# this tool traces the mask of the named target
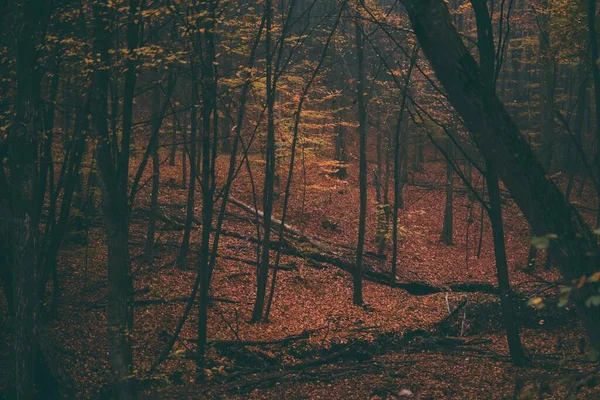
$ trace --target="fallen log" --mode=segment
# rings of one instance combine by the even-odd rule
[[[177,298],[163,299],[156,299],[134,300],[129,303],[135,307],[140,307],[156,305],[169,304],[187,302],[189,299],[189,297],[175,297]],[[108,303],[102,299],[101,301],[91,302],[71,302],[70,304],[74,305],[83,306],[89,309],[99,309],[107,307]],[[210,302],[216,302],[232,304],[240,304],[240,302],[238,301],[225,298],[215,297],[209,297]]]
[[[321,251],[325,252],[329,254],[335,254],[332,250],[327,248],[320,244],[319,244],[317,239],[308,236],[296,229],[287,224],[283,224],[284,231],[297,237],[302,241],[309,243]],[[257,215],[261,218],[264,218],[264,214],[262,211],[254,209],[254,208],[234,198],[230,197],[230,203],[247,212],[253,215]],[[282,222],[278,219],[271,217],[273,228],[279,228],[282,226]]]
[[[295,335],[287,336],[281,339],[267,341],[245,340],[225,340],[219,339],[209,340],[206,345],[212,346],[218,348],[227,348],[239,346],[243,347],[250,346],[284,345],[300,340],[307,339],[311,336],[309,335],[317,330],[310,331],[306,330],[299,334]],[[197,339],[193,338],[189,338],[185,341],[193,342],[197,342]]]
[[[225,255],[218,255],[218,257],[227,260],[229,260],[243,263],[248,265],[257,267],[259,264],[257,261],[233,256]],[[284,271],[297,271],[298,269],[297,265],[291,264],[281,264],[283,265],[279,265],[278,269]],[[271,269],[273,269],[273,266],[270,266]]]
[[[391,282],[391,278],[389,275],[375,271],[366,264],[362,274],[366,280],[392,287],[402,289],[413,295],[428,295],[447,292],[474,293],[473,292],[492,294],[497,294],[497,289],[495,285],[485,282],[451,283],[440,286],[436,286],[425,282]],[[285,240],[281,245],[281,251],[285,254],[295,256],[320,265],[324,264],[329,264],[351,273],[354,271],[354,264],[346,261],[339,257],[314,251],[307,251],[294,246],[291,241]],[[222,231],[222,235],[233,237],[255,243],[259,242],[256,238],[242,235],[234,232]],[[277,243],[271,243],[273,249],[280,245]]]

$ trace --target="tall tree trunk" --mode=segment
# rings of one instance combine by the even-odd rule
[[[512,300],[506,255],[503,225],[499,182],[497,173],[493,164],[486,159],[486,170],[485,177],[487,184],[490,201],[490,206],[488,210],[492,228],[497,277],[499,289],[503,321],[506,331],[509,350],[514,365],[522,365],[527,361],[521,345],[519,328],[516,322],[514,307]],[[484,84],[490,93],[496,93],[496,84],[497,72],[502,66],[496,64],[492,20],[485,0],[472,0],[473,7],[476,15],[478,38],[478,47],[480,59],[480,66]]]
[[[362,268],[366,226],[367,198],[367,163],[366,144],[367,128],[366,123],[367,115],[365,94],[365,84],[364,45],[361,21],[357,18],[355,22],[356,26],[356,32],[355,37],[356,41],[357,61],[357,94],[360,150],[359,161],[360,210],[359,213],[359,223],[356,258],[354,275],[353,296],[353,303],[356,305],[363,305],[362,288]]]
[[[36,359],[38,350],[37,337],[37,329],[39,310],[38,287],[41,276],[38,267],[38,249],[40,209],[44,194],[39,192],[38,148],[43,130],[40,108],[40,91],[41,73],[38,63],[39,54],[36,48],[43,40],[43,17],[38,11],[51,6],[44,1],[26,1],[16,6],[18,29],[15,29],[16,41],[16,94],[13,117],[6,141],[7,147],[0,158],[6,157],[8,173],[4,172],[2,163],[6,160],[0,161],[0,241],[5,243],[9,265],[5,266],[4,280],[12,278],[9,284],[12,295],[11,303],[13,308],[12,319],[13,336],[11,362],[13,376],[10,398],[30,400],[34,397]]]
[[[409,86],[413,71],[417,61],[419,52],[419,47],[415,46],[412,53],[409,68],[404,83],[404,89],[394,139],[394,200],[392,216],[392,244],[391,277],[392,282],[396,281],[397,269],[398,243],[398,224],[399,210],[403,205],[403,189],[408,177],[408,153],[407,155],[408,142],[406,132],[407,128],[402,126],[404,113],[409,90]]]
[[[150,209],[147,233],[144,254],[144,261],[152,266],[154,255],[154,244],[156,225],[156,217],[158,210],[158,199],[160,179],[160,165],[158,149],[159,147],[159,128],[155,130],[155,125],[161,126],[155,122],[159,119],[160,111],[160,86],[158,83],[153,90],[152,97],[152,115],[153,125],[151,141],[153,145],[151,152],[152,160],[152,183]]]
[[[304,104],[308,96],[309,91],[317,76],[325,60],[329,46],[338,26],[348,0],[344,0],[339,13],[332,27],[325,44],[319,60],[303,90],[294,117],[293,136],[290,153],[290,161],[284,196],[283,208],[278,235],[278,242],[282,244],[284,232],[293,178],[295,164],[296,150],[299,134],[299,128]],[[276,255],[269,295],[263,320],[268,321],[274,294],[281,253],[278,247]]]
[[[92,76],[92,88],[91,92],[93,108],[91,118],[93,135],[97,141],[96,156],[101,183],[103,212],[108,246],[108,291],[107,324],[109,359],[111,367],[114,398],[123,399],[136,399],[136,386],[133,377],[133,362],[131,342],[132,316],[128,304],[133,296],[128,247],[128,221],[127,170],[120,169],[128,166],[129,148],[129,140],[122,141],[121,153],[116,156],[113,152],[108,124],[108,87],[110,74],[108,66],[110,62],[109,52],[111,40],[108,24],[110,20],[110,10],[108,6],[95,2],[93,6],[94,18],[94,38],[92,47],[95,54],[99,54],[99,62]],[[124,100],[124,126],[131,126],[130,114],[125,111],[126,105],[133,102],[133,91],[126,90]],[[137,13],[132,4],[131,17]]]
[[[442,231],[440,238],[442,242],[449,246],[453,245],[453,228],[454,224],[453,211],[453,200],[454,196],[453,183],[453,175],[454,171],[453,166],[453,158],[454,148],[450,138],[446,138],[445,141],[446,153],[448,158],[446,162],[446,196]]]
[[[510,285],[505,246],[504,234],[502,216],[500,192],[498,177],[493,165],[491,163],[487,163],[486,177],[490,202],[489,215],[492,227],[495,259],[496,263],[496,271],[498,283],[503,322],[507,333],[508,346],[512,361],[516,365],[522,365],[526,363],[527,359],[522,348],[516,314],[514,308],[512,291]]]
[[[595,121],[595,129],[594,133],[596,144],[595,164],[596,169],[595,173],[597,177],[600,177],[600,68],[598,64],[599,57],[598,52],[598,42],[596,24],[596,12],[597,4],[595,0],[588,0],[588,24],[589,44],[591,61],[591,65],[594,87]],[[600,229],[600,187],[597,188],[598,211],[597,218],[596,227]]]
[[[539,31],[540,77],[540,129],[542,144],[541,160],[544,167],[549,171],[551,166],[555,139],[554,126],[554,106],[556,71],[556,62],[552,53],[553,51],[551,47],[549,26],[550,20],[548,0],[542,0],[542,9],[539,16]]]
[[[200,294],[198,308],[198,324],[197,328],[198,340],[196,355],[196,372],[197,380],[203,380],[205,371],[205,353],[207,340],[208,310],[210,279],[210,241],[214,209],[215,171],[214,161],[217,155],[219,130],[217,103],[217,82],[214,34],[216,15],[216,0],[210,0],[201,5],[201,11],[206,12],[208,16],[203,24],[204,31],[199,35],[198,40],[201,44],[202,70],[202,99],[203,103],[202,114],[203,119],[202,128],[202,169],[201,173],[202,205],[202,230],[198,266],[198,273],[200,277]],[[211,126],[212,126],[214,133],[211,138]],[[214,118],[211,125],[211,115]]]
[[[573,131],[575,136],[571,139],[576,143],[569,143],[569,151],[568,166],[567,166],[569,173],[566,191],[566,199],[569,200],[570,198],[576,175],[579,171],[580,159],[580,149],[582,149],[585,111],[587,100],[587,93],[589,72],[587,68],[583,63],[578,68],[579,84],[576,109],[575,114],[573,117]]]
[[[257,288],[256,299],[253,311],[252,321],[257,322],[261,320],[263,313],[269,269],[270,249],[271,220],[272,214],[274,197],[275,163],[275,144],[274,105],[276,96],[273,76],[272,41],[272,0],[265,0],[265,9],[266,31],[265,37],[266,67],[267,123],[266,153],[265,172],[263,195],[263,240],[260,265],[258,270],[257,279]]]
[[[175,113],[175,110],[172,110],[173,114],[171,120],[172,127],[171,144],[171,150],[169,160],[169,165],[171,166],[175,166],[176,162],[176,157],[178,145],[177,142],[177,125],[176,123],[177,117]]]
[[[182,242],[176,263],[180,269],[187,269],[187,258],[189,250],[189,245],[192,225],[194,218],[195,197],[196,183],[196,171],[197,128],[198,121],[197,114],[197,110],[199,105],[199,101],[197,91],[197,83],[194,77],[194,82],[192,90],[192,106],[190,116],[190,132],[188,144],[184,147],[188,150],[189,168],[189,182],[186,209],[186,217]],[[184,167],[185,165],[185,157],[184,159]]]

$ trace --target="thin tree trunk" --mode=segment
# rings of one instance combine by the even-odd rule
[[[108,127],[108,86],[110,75],[108,68],[103,67],[110,61],[109,53],[111,39],[107,24],[109,12],[107,5],[93,4],[95,36],[92,48],[95,54],[99,54],[100,62],[92,76],[92,131],[97,141],[96,156],[101,183],[103,210],[108,248],[108,294],[107,321],[109,358],[112,375],[113,395],[119,399],[136,399],[136,386],[133,377],[133,362],[131,342],[132,317],[128,306],[133,293],[130,272],[128,242],[128,225],[127,172],[120,169],[128,165],[128,141],[121,142],[127,147],[122,147],[118,167],[111,146]],[[126,96],[123,101],[125,105],[133,102],[133,91],[125,90]],[[131,126],[131,115],[125,112],[128,107],[124,106],[124,127]],[[131,15],[136,12],[132,3]],[[124,180],[119,174],[125,174]]]
[[[487,163],[486,177],[490,202],[489,216],[491,221],[493,235],[496,270],[503,321],[507,334],[507,338],[509,350],[513,364],[520,366],[528,362],[522,347],[517,320],[514,308],[512,292],[510,285],[505,245],[500,194],[498,176],[492,165]]]
[[[210,268],[210,245],[214,208],[214,194],[216,182],[214,161],[217,155],[219,130],[217,103],[217,82],[216,59],[214,37],[217,4],[215,0],[211,0],[201,5],[201,11],[206,12],[208,17],[203,24],[204,32],[198,35],[198,40],[201,44],[202,70],[202,97],[203,105],[202,112],[203,116],[202,131],[202,170],[201,175],[202,203],[202,230],[198,266],[198,272],[200,276],[200,294],[198,308],[198,324],[197,328],[198,338],[196,357],[196,372],[197,380],[204,379],[206,363],[205,354],[207,339],[209,290],[211,273]],[[213,130],[211,130],[211,116],[213,116],[212,125]]]
[[[581,147],[583,136],[583,130],[585,111],[587,100],[588,75],[589,73],[586,66],[582,64],[578,68],[579,82],[579,86],[577,98],[577,104],[574,119],[573,131],[575,135],[572,139],[576,142],[570,145],[568,165],[569,174],[566,192],[566,199],[569,201],[574,184],[575,177],[579,169],[580,161],[578,147]]]
[[[276,92],[275,81],[273,72],[272,41],[272,0],[265,0],[265,7],[266,35],[265,40],[266,63],[267,127],[265,173],[263,192],[263,210],[264,214],[263,227],[263,240],[260,264],[257,275],[257,287],[256,298],[252,316],[252,321],[257,322],[262,319],[265,300],[270,258],[270,250],[271,218],[273,209],[275,182],[275,166],[276,168],[275,149],[276,145],[275,138],[274,106],[276,98]]]
[[[324,47],[319,61],[303,90],[295,115],[294,121],[293,136],[288,174],[285,191],[282,215],[279,231],[278,239],[278,243],[282,243],[284,233],[292,182],[295,164],[296,148],[299,135],[299,127],[304,103],[308,95],[310,89],[318,74],[327,55],[327,51],[345,8],[346,2],[349,0],[344,0],[337,18],[332,28]],[[273,271],[273,275],[268,299],[264,316],[264,320],[268,321],[275,290],[277,272],[279,267],[281,250],[278,246]]]
[[[154,246],[158,203],[158,199],[160,179],[160,165],[158,149],[159,147],[159,123],[155,122],[152,131],[152,136],[151,141],[154,145],[151,151],[152,159],[152,183],[150,209],[147,233],[144,254],[144,261],[152,266],[154,255]],[[158,83],[153,90],[152,97],[152,119],[156,122],[159,118],[160,110],[160,88]]]
[[[598,65],[599,56],[598,51],[598,42],[596,24],[596,12],[597,4],[595,0],[588,0],[588,24],[589,44],[591,61],[591,65],[594,87],[595,121],[595,128],[594,135],[596,142],[596,152],[595,157],[596,169],[595,173],[597,177],[600,177],[600,68]],[[597,218],[596,227],[600,229],[600,187],[597,188],[598,211]]]
[[[416,44],[411,56],[410,66],[405,79],[399,117],[398,118],[394,140],[394,202],[392,216],[392,244],[391,277],[392,283],[396,281],[397,269],[398,247],[398,225],[399,209],[403,204],[403,189],[407,176],[407,166],[408,162],[407,158],[407,147],[408,145],[405,134],[401,134],[407,130],[402,128],[403,116],[406,105],[411,77],[418,58],[419,48]]]
[[[359,138],[360,143],[359,174],[360,198],[359,225],[355,266],[353,292],[353,303],[356,305],[363,305],[362,288],[362,267],[366,225],[367,199],[367,168],[366,139],[367,133],[366,118],[365,83],[364,46],[362,28],[360,20],[356,18],[356,47],[358,63],[357,80],[357,98],[358,106]]]
[[[449,157],[446,162],[446,197],[442,231],[441,234],[441,241],[449,246],[453,245],[453,199],[454,195],[453,184],[453,158],[454,148],[449,137],[445,139],[446,145],[446,152]]]
[[[183,269],[187,269],[187,258],[189,250],[189,245],[192,225],[194,217],[195,196],[196,182],[196,157],[197,125],[198,121],[197,116],[197,110],[199,103],[197,92],[197,84],[194,76],[194,82],[192,90],[192,106],[190,116],[191,121],[189,143],[186,147],[189,151],[189,183],[186,210],[186,218],[182,242],[176,263],[179,268]],[[185,165],[185,157],[184,159],[184,167]]]
[[[176,155],[178,146],[177,145],[177,133],[176,118],[177,118],[174,110],[173,109],[173,114],[171,124],[172,122],[171,149],[169,161],[169,165],[171,166],[175,166],[176,160]]]
[[[501,204],[500,190],[497,173],[493,164],[487,160],[485,178],[487,183],[490,205],[488,210],[492,228],[496,269],[503,320],[507,335],[508,345],[512,360],[515,365],[522,365],[527,362],[520,340],[519,330],[512,300],[505,246]],[[476,16],[478,36],[478,46],[480,58],[480,66],[484,83],[490,93],[496,93],[496,71],[502,65],[496,65],[494,55],[494,41],[492,23],[486,1],[472,0]]]

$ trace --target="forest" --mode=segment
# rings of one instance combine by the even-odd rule
[[[0,0],[0,399],[600,399],[600,104],[599,7],[595,0]]]

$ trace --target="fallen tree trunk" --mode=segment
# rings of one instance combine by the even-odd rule
[[[363,265],[370,269],[363,269],[364,278],[369,281],[396,288],[400,288],[414,295],[427,295],[446,292],[466,292],[464,293],[476,292],[494,294],[498,293],[495,285],[485,282],[457,283],[451,283],[441,286],[436,286],[423,282],[396,282],[392,283],[389,275],[375,271],[367,265]],[[334,255],[324,254],[320,252],[316,251],[301,249],[288,240],[281,244],[281,251],[285,254],[294,256],[320,264],[329,264],[344,270],[350,273],[354,270],[354,264]],[[255,243],[258,242],[256,238],[245,236],[234,232],[224,231],[221,234],[228,236]],[[280,244],[276,243],[271,243],[271,248],[275,248]]]
[[[298,237],[302,241],[309,243],[318,249],[329,254],[333,254],[335,253],[318,242],[318,239],[313,238],[306,235],[294,228],[287,224],[283,224],[284,231]],[[264,218],[264,214],[262,211],[254,209],[254,208],[234,198],[230,198],[230,202],[236,206],[253,215],[257,215],[261,218]],[[271,226],[274,228],[278,228],[282,226],[282,222],[274,217],[271,217]]]
[[[217,256],[223,259],[240,262],[246,264],[250,266],[256,266],[256,267],[260,264],[256,261],[254,260],[245,259],[233,256],[225,255],[219,255]],[[294,271],[298,270],[298,267],[294,265],[287,264],[283,264],[278,267],[279,270],[286,271]],[[273,269],[273,266],[270,266],[271,269]]]
[[[176,298],[164,299],[155,299],[135,300],[128,303],[135,307],[142,307],[147,306],[167,304],[182,303],[189,301],[189,297],[174,297]],[[90,309],[97,309],[106,308],[108,305],[106,301],[99,301],[95,302],[75,302],[71,304],[88,307],[86,308]],[[215,297],[210,297],[209,300],[213,302],[218,302],[232,304],[239,304],[241,302],[225,298]]]

